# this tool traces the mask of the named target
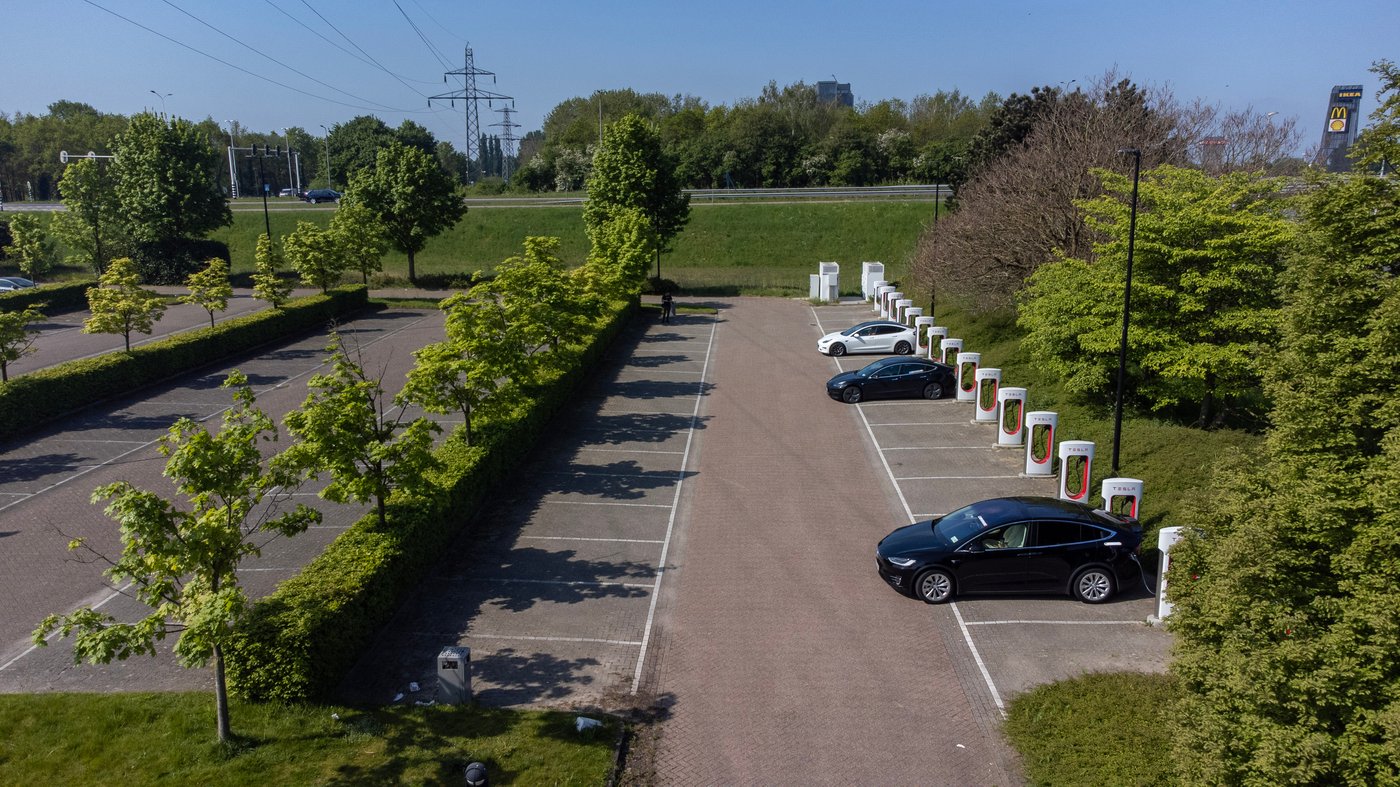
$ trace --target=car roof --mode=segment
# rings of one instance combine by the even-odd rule
[[[979,515],[991,526],[1003,523],[1028,519],[1051,518],[1071,518],[1120,527],[1126,526],[1110,515],[1098,515],[1095,509],[1082,503],[1050,497],[1036,496],[1015,496],[984,500],[973,504]]]
[[[850,330],[878,325],[891,325],[902,328],[907,328],[909,327],[895,321],[881,319],[861,322],[842,330]]]
[[[923,358],[908,356],[891,356],[874,361],[859,370],[861,372],[878,370],[890,366],[900,364],[913,364],[929,366],[942,366],[942,364]]]

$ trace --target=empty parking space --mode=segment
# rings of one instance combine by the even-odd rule
[[[950,619],[994,705],[1002,709],[1008,697],[1034,686],[1086,672],[1105,670],[1165,670],[1169,641],[1167,634],[1145,623],[1155,604],[1147,588],[1136,586],[1124,588],[1113,602],[1099,606],[1080,604],[1065,597],[1025,598],[968,597],[948,604]],[[975,501],[1000,495],[1056,495],[1057,479],[1024,478],[1024,449],[995,448],[996,432],[994,423],[975,423],[972,403],[948,398],[938,401],[866,402],[856,406],[867,436],[910,521],[929,519]],[[828,332],[870,318],[869,305],[851,304],[812,310],[819,331]],[[832,373],[858,368],[869,360],[846,358],[832,360]],[[896,595],[891,602],[908,601]]]

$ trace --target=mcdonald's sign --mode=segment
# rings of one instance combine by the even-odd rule
[[[1348,108],[1344,106],[1334,105],[1330,108],[1327,126],[1327,132],[1338,133],[1347,131],[1348,113]]]

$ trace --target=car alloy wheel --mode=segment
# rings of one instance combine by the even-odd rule
[[[317,198],[313,198],[309,200],[311,204],[316,205],[314,204],[318,204],[318,200]]]
[[[900,355],[910,354],[912,349],[910,343],[906,341],[899,341],[894,348],[894,353]]]
[[[843,343],[837,342],[832,345],[829,349],[829,352],[832,357],[840,357],[846,355],[846,348]]]
[[[919,596],[929,604],[941,604],[951,599],[954,591],[954,584],[952,576],[946,571],[942,569],[930,569],[919,575],[915,583],[915,588]]]
[[[858,386],[852,385],[845,388],[842,392],[842,399],[847,403],[852,404],[856,404],[860,402],[862,398],[862,391]]]
[[[1072,587],[1075,597],[1085,603],[1095,604],[1104,602],[1113,596],[1114,588],[1114,580],[1107,570],[1094,567],[1083,570],[1075,576]]]
[[[941,384],[936,382],[931,382],[926,385],[923,390],[923,395],[925,399],[934,400],[941,399],[943,395],[943,388]]]

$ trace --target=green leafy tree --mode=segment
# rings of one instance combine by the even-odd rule
[[[1378,106],[1370,115],[1372,125],[1361,132],[1352,154],[1359,163],[1393,172],[1400,163],[1400,67],[1390,60],[1382,59],[1374,63],[1370,69],[1382,81],[1377,96]]]
[[[1228,402],[1255,391],[1259,382],[1258,348],[1273,335],[1277,299],[1274,283],[1294,235],[1277,196],[1278,182],[1248,172],[1213,178],[1200,171],[1163,166],[1142,175],[1134,259],[1129,348],[1136,391],[1158,409],[1186,402],[1200,406],[1199,424],[1215,427],[1221,400]],[[1043,358],[1073,391],[1107,392],[1116,372],[1128,240],[1131,178],[1099,170],[1105,194],[1079,203],[1088,225],[1102,236],[1092,259],[1067,258],[1039,267],[1020,297],[1020,324],[1026,329],[1025,348]]]
[[[91,316],[86,320],[82,329],[84,333],[108,333],[121,334],[124,338],[126,351],[130,352],[130,336],[133,331],[150,334],[155,324],[164,313],[166,306],[164,299],[160,294],[142,288],[135,262],[129,258],[118,258],[111,263],[99,279],[99,286],[88,289],[87,294]]]
[[[1258,455],[1239,458],[1215,479],[1186,540],[1174,546],[1168,593],[1175,606],[1167,624],[1177,639],[1173,669],[1185,694],[1173,714],[1173,758],[1182,784],[1394,784],[1400,771],[1400,543],[1400,407],[1393,392],[1400,386],[1400,282],[1393,268],[1400,245],[1400,189],[1389,179],[1353,176],[1326,180],[1304,200],[1297,250],[1282,278],[1280,337],[1269,358],[1263,385],[1273,402],[1271,431]]]
[[[310,222],[299,221],[295,230],[284,238],[283,247],[292,267],[299,275],[303,283],[320,288],[324,294],[339,281],[346,268],[346,260],[337,244],[336,236],[330,231]]]
[[[278,270],[281,266],[281,252],[268,234],[264,233],[259,236],[255,253],[255,270],[252,276],[254,297],[266,301],[278,310],[288,299],[293,287],[292,283],[278,275]]]
[[[415,254],[422,250],[429,239],[454,226],[465,214],[467,209],[452,179],[440,169],[432,156],[417,148],[395,142],[378,151],[375,168],[354,173],[343,202],[351,205],[358,204],[368,208],[379,220],[393,246],[408,256],[409,281],[416,281]]]
[[[43,319],[43,315],[32,307],[21,311],[0,312],[0,382],[8,382],[8,364],[20,359],[25,355],[33,352],[33,340],[39,333],[35,330],[30,329],[30,325]]]
[[[179,297],[179,302],[197,304],[206,310],[209,316],[211,327],[215,326],[215,312],[226,310],[233,291],[229,278],[229,264],[220,258],[209,259],[207,267],[189,276],[187,284],[190,290],[189,294]]]
[[[111,168],[116,185],[116,196],[127,231],[135,242],[154,244],[200,237],[217,228],[231,224],[231,214],[219,184],[218,175],[220,159],[208,139],[189,122],[181,119],[167,120],[152,114],[140,114],[132,117],[127,130],[117,137]]]
[[[5,250],[6,254],[15,260],[18,266],[25,276],[37,282],[44,278],[52,268],[56,257],[54,243],[36,217],[25,213],[20,213],[10,219],[9,226],[12,242]]]
[[[333,333],[326,351],[330,353],[331,372],[312,376],[308,384],[311,391],[301,408],[285,415],[284,424],[297,441],[277,458],[285,467],[317,477],[326,472],[331,478],[319,496],[336,503],[375,501],[381,528],[387,521],[386,503],[391,492],[398,490],[411,494],[428,489],[427,472],[438,465],[431,451],[434,434],[441,431],[437,424],[423,417],[404,424],[404,408],[389,416],[389,400],[379,379],[369,376],[357,351],[353,358],[341,335]]]
[[[487,285],[487,291],[494,294],[504,308],[507,323],[519,338],[518,343],[531,357],[546,347],[553,351],[558,351],[560,339],[576,333],[586,325],[589,317],[587,300],[580,298],[573,279],[564,269],[564,262],[559,256],[560,240],[554,237],[526,237],[523,256],[508,258],[496,268],[496,275]]]
[[[655,254],[657,238],[641,209],[627,208],[615,211],[599,226],[586,228],[591,245],[587,262],[576,271],[575,276],[582,281],[584,294],[606,299],[633,297],[639,293],[649,265]]]
[[[361,271],[363,283],[368,284],[370,274],[382,270],[382,258],[388,246],[383,227],[376,216],[367,208],[360,204],[350,203],[341,206],[330,219],[329,231],[344,261],[345,269]]]
[[[69,264],[89,266],[100,276],[109,260],[126,250],[127,245],[113,178],[109,174],[107,166],[98,160],[84,158],[70,161],[64,171],[61,183],[62,200],[66,210],[55,214],[51,226],[53,231],[73,253],[69,257]]]
[[[682,230],[689,218],[689,196],[683,192],[675,174],[675,164],[662,150],[659,134],[651,129],[639,115],[629,114],[610,126],[604,133],[602,144],[594,154],[593,168],[583,214],[585,225],[590,234],[597,233],[622,207],[642,210],[656,236],[657,277],[660,278],[660,254],[669,250],[670,241]]]
[[[71,613],[49,615],[33,633],[34,644],[44,647],[51,632],[74,637],[74,660],[103,664],[141,654],[155,655],[156,644],[171,634],[179,634],[173,650],[182,666],[200,668],[213,665],[218,740],[226,742],[231,736],[223,648],[249,606],[238,572],[241,561],[258,555],[272,538],[294,536],[320,520],[319,513],[299,503],[292,511],[281,511],[278,505],[300,481],[294,474],[266,467],[259,446],[276,438],[276,425],[257,405],[245,375],[234,371],[223,385],[234,390],[234,406],[226,411],[219,434],[211,434],[201,423],[182,417],[160,441],[159,450],[167,459],[164,473],[187,503],[183,508],[157,494],[123,481],[100,487],[93,494],[93,502],[109,501],[105,512],[119,523],[122,551],[114,560],[79,539],[69,545],[111,565],[105,572],[112,587],[150,607],[150,614],[132,624],[88,606]]]
[[[461,412],[464,423],[464,442],[471,444],[473,418],[504,412],[514,400],[512,384],[523,374],[525,353],[517,332],[511,330],[505,309],[495,295],[480,284],[470,293],[458,293],[439,304],[446,314],[445,341],[427,345],[414,353],[415,364],[399,397],[400,402],[417,404],[432,413]]]

